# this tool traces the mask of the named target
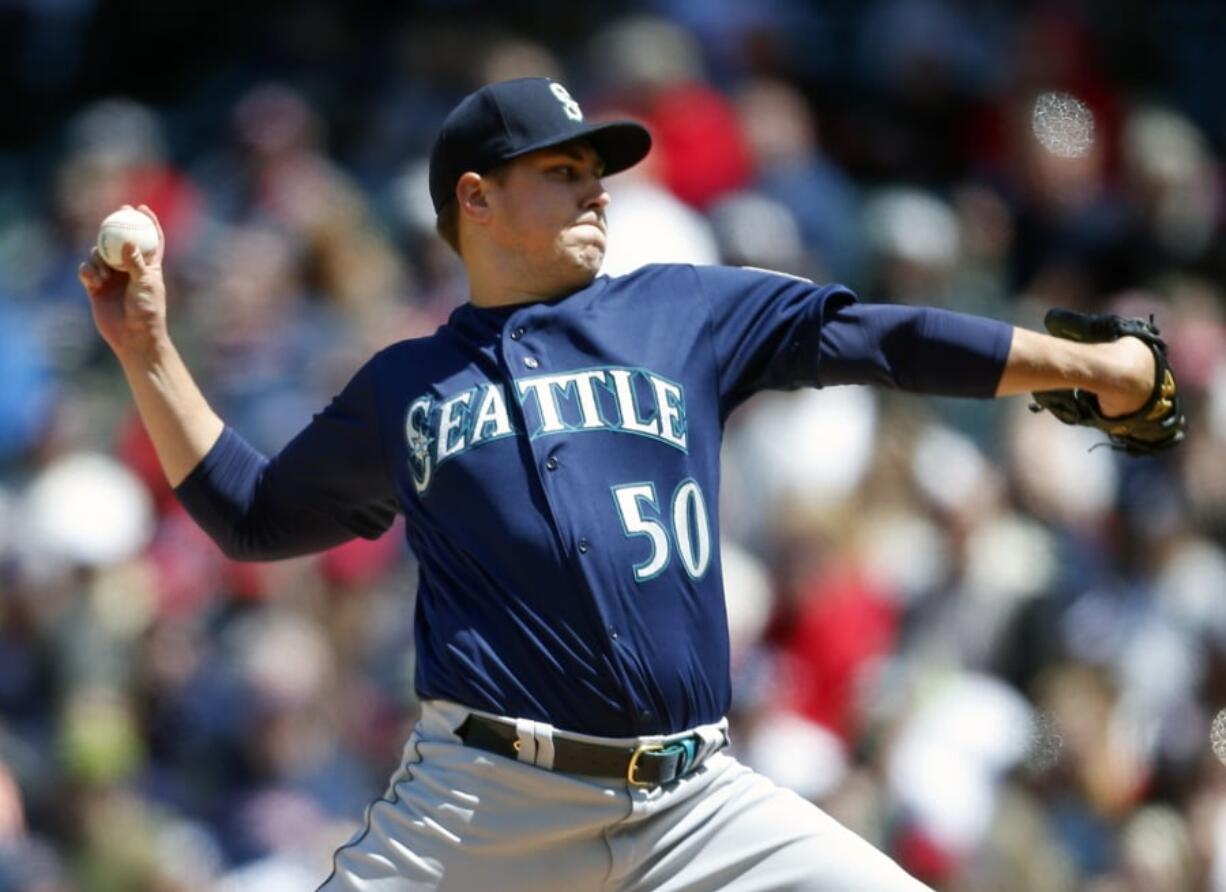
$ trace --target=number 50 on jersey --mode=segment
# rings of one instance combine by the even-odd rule
[[[708,568],[712,552],[711,534],[706,502],[699,484],[692,478],[686,478],[675,489],[663,515],[654,482],[638,482],[611,487],[612,493],[626,536],[644,536],[650,541],[651,549],[649,558],[633,567],[635,582],[644,582],[656,577],[668,566],[674,550],[687,574],[694,580],[700,579]]]

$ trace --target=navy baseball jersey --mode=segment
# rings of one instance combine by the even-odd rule
[[[602,277],[563,299],[501,308],[459,307],[434,336],[395,344],[373,357],[334,400],[278,456],[265,460],[230,429],[176,492],[193,516],[233,557],[267,559],[314,551],[356,536],[378,537],[401,512],[420,567],[416,614],[417,693],[593,735],[622,736],[672,732],[719,720],[730,704],[728,643],[719,551],[719,458],[723,426],[731,410],[758,390],[865,383],[950,395],[992,397],[1004,366],[1013,330],[1007,324],[934,309],[860,304],[847,289],[749,269],[655,265],[618,278]]]

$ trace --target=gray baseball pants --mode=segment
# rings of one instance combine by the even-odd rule
[[[542,892],[549,890],[696,892],[700,890],[805,890],[829,892],[932,892],[885,856],[809,802],[748,769],[726,754],[716,752],[694,773],[666,787],[640,788],[622,782],[556,773],[464,745],[454,732],[469,713],[465,707],[443,701],[428,701],[385,795],[369,808],[363,829],[334,856],[334,871],[317,892],[407,892],[411,890]]]

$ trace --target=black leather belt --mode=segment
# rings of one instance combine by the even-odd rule
[[[666,743],[652,743],[638,746],[599,744],[558,736],[552,738],[554,753],[552,771],[608,778],[624,779],[634,786],[648,787],[667,784],[683,777],[697,768],[709,753],[704,752],[704,741],[696,734]],[[470,714],[455,732],[465,744],[510,759],[518,759],[519,739],[514,722]]]

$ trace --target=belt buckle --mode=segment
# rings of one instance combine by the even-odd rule
[[[655,752],[660,751],[666,748],[663,743],[652,743],[642,744],[635,749],[632,755],[628,766],[626,779],[630,785],[638,787],[650,787],[654,785],[650,782],[639,781],[636,777],[640,757],[646,752]]]

